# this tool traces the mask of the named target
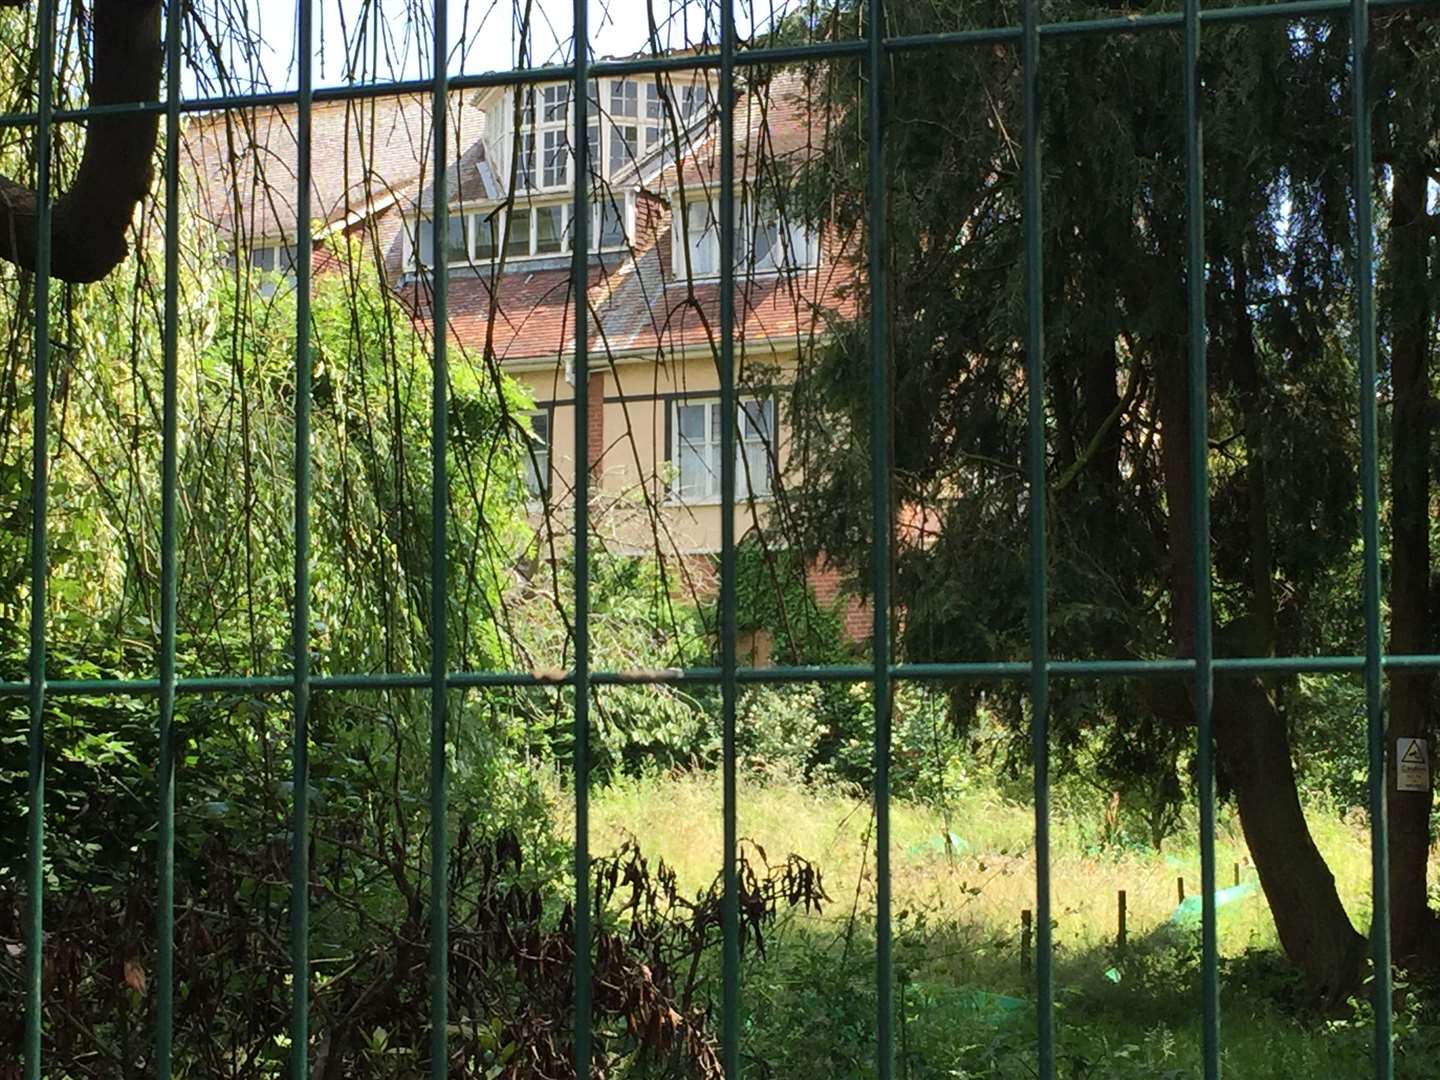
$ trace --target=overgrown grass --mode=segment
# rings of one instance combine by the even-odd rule
[[[971,790],[939,807],[896,800],[892,808],[892,862],[901,1077],[1024,1077],[1036,1075],[1030,988],[1020,957],[1021,911],[1035,908],[1032,810],[992,790]],[[1179,877],[1191,896],[1199,891],[1199,856],[1193,826],[1158,851],[1106,842],[1103,816],[1061,792],[1052,824],[1052,885],[1059,1024],[1059,1073],[1064,1078],[1199,1077],[1198,925],[1175,923]],[[820,866],[832,902],[822,915],[793,915],[745,971],[745,1048],[753,1076],[870,1076],[874,1065],[873,813],[866,797],[832,788],[741,781],[739,832],[777,859],[793,850]],[[1225,1062],[1230,1077],[1288,1080],[1322,1069],[1335,1078],[1369,1076],[1370,1033],[1364,1015],[1328,1019],[1310,1011],[1278,952],[1273,922],[1259,890],[1220,909]],[[717,775],[696,774],[626,781],[594,794],[591,843],[598,852],[634,835],[650,856],[664,859],[692,891],[715,880],[722,844],[721,789]],[[1316,810],[1310,824],[1357,926],[1368,924],[1369,846],[1364,818]],[[1440,1078],[1440,1042],[1424,1014],[1400,1016],[1401,1078]],[[1237,819],[1225,812],[1216,837],[1222,887],[1253,879]],[[1127,895],[1129,947],[1116,948],[1117,895]]]

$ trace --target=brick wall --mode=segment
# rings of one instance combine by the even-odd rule
[[[812,563],[807,572],[807,578],[815,594],[817,602],[822,608],[832,607],[844,588],[844,578],[838,569],[822,558]],[[867,640],[871,637],[873,614],[869,604],[852,595],[846,595],[842,612],[842,629],[847,641],[856,642]]]
[[[601,373],[590,374],[588,386],[589,401],[587,418],[587,446],[591,473],[597,473],[601,467],[601,461],[605,449],[604,414],[605,375]]]

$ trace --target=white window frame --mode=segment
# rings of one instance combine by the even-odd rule
[[[818,236],[803,222],[784,222],[776,209],[770,221],[782,246],[783,263],[770,258],[757,265],[754,254],[754,199],[748,192],[737,200],[735,268],[737,275],[756,276],[796,272],[815,268],[821,261],[821,248]],[[713,190],[703,189],[685,200],[674,199],[672,214],[672,270],[677,278],[685,273],[687,244],[690,252],[689,270],[696,280],[715,278],[720,274],[718,200]],[[707,207],[706,225],[697,231],[690,216],[702,207]]]
[[[524,480],[528,499],[532,504],[541,503],[549,496],[552,476],[551,461],[553,450],[553,419],[550,409],[537,409],[526,414],[529,427],[523,462]],[[545,431],[542,437],[535,431],[535,421],[543,421]]]
[[[225,257],[225,265],[232,268],[239,264],[239,256],[243,254],[247,278],[260,296],[269,297],[275,295],[279,290],[282,282],[293,287],[296,280],[296,260],[298,256],[298,245],[282,237],[262,237],[253,239],[250,243],[232,248]],[[280,269],[281,254],[288,252],[287,265]]]
[[[719,397],[682,397],[671,400],[669,421],[671,477],[668,498],[671,503],[687,505],[718,505],[721,501],[721,439],[719,425]],[[778,415],[774,395],[742,397],[737,404],[736,451],[736,505],[743,500],[763,501],[771,498],[778,459]],[[705,462],[706,475],[697,492],[685,479],[683,452],[687,443],[700,450]],[[704,440],[694,444],[682,436],[681,409],[702,408]],[[768,434],[749,434],[752,428],[749,418],[757,407],[763,411],[769,429]],[[756,461],[763,463],[764,473],[757,485],[754,470]]]
[[[590,163],[601,179],[608,179],[656,147],[664,139],[665,101],[674,100],[682,124],[688,124],[708,99],[708,86],[683,82],[677,90],[657,88],[652,81],[643,82],[632,78],[591,79],[588,92],[590,121],[586,129],[591,145]],[[529,192],[551,192],[572,186],[576,160],[570,142],[573,119],[573,97],[569,84],[555,82],[514,91],[521,94],[519,157],[516,170],[518,187]],[[563,156],[563,178],[556,161]],[[504,117],[514,116],[512,108],[505,108]],[[507,139],[504,144],[507,150],[514,145]]]
[[[539,190],[550,190],[570,186],[572,167],[568,132],[570,123],[570,88],[568,84],[558,83],[535,88],[539,98],[537,122],[538,183],[534,186]]]
[[[665,127],[666,115],[665,103],[669,93],[650,79],[644,85],[644,113],[642,129],[643,148],[636,153],[648,154],[663,140]]]
[[[509,213],[501,207],[461,212],[452,209],[450,220],[460,217],[464,220],[465,257],[451,259],[449,267],[487,266],[498,259],[499,249],[504,243],[506,222],[510,213],[525,216],[526,241],[525,252],[509,252],[506,257],[507,262],[561,257],[571,252],[571,200],[558,201],[540,201],[515,206]],[[631,192],[614,192],[620,217],[622,237],[619,242],[600,245],[600,202],[593,197],[590,224],[590,249],[592,253],[625,250],[633,233],[634,201]],[[561,218],[561,245],[556,251],[539,251],[537,223],[539,210],[559,207]],[[411,269],[419,275],[432,270],[430,244],[421,241],[422,225],[432,219],[416,218],[411,229]],[[482,255],[476,247],[481,223],[488,218],[493,218],[495,225],[495,252]]]

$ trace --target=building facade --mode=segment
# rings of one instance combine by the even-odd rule
[[[504,372],[523,385],[532,404],[515,424],[530,448],[527,477],[535,528],[564,535],[573,527],[576,381],[588,380],[590,407],[587,428],[594,519],[601,541],[616,550],[703,561],[721,548],[719,122],[714,73],[596,79],[589,84],[588,369],[577,371],[574,348],[572,86],[557,82],[452,95],[444,122],[448,165],[447,216],[448,326],[453,366]],[[832,320],[853,318],[857,309],[852,239],[813,224],[820,215],[801,204],[793,179],[824,143],[825,120],[804,75],[784,73],[745,86],[735,100],[734,358],[738,384],[736,536],[771,530],[777,489],[790,461],[784,401],[798,360],[822,341]],[[312,234],[318,242],[339,235],[360,240],[418,321],[430,323],[436,202],[430,99],[412,96],[317,104],[312,115]],[[228,238],[236,262],[264,291],[283,286],[297,236],[294,110],[275,108],[201,118],[186,143],[196,173],[199,212]],[[834,597],[840,588],[836,574],[816,569],[816,594]],[[852,603],[849,622],[859,637],[867,617]],[[324,270],[324,245],[317,244],[317,271]]]

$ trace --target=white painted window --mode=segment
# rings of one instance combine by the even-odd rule
[[[537,411],[529,415],[529,440],[526,449],[524,467],[526,489],[532,499],[543,499],[549,490],[550,474],[550,415],[548,411]]]
[[[626,243],[626,201],[623,193],[607,192],[598,195],[592,211],[592,249],[597,245],[601,249],[612,249],[624,247]]]
[[[251,244],[246,255],[246,261],[251,269],[250,282],[259,294],[266,297],[273,296],[279,289],[282,281],[293,285],[295,278],[296,249],[294,245],[284,243],[278,240],[260,240]],[[224,259],[227,266],[232,267],[236,266],[236,256],[233,251]]]
[[[638,126],[633,124],[615,124],[611,126],[610,136],[608,168],[609,175],[613,175],[635,160],[638,148]]]
[[[686,232],[685,239],[689,252],[689,272],[697,277],[712,276],[719,272],[718,222],[714,214],[714,204],[706,200],[686,203]],[[677,268],[678,272],[684,273],[684,266]]]
[[[671,495],[680,502],[710,502],[720,499],[722,450],[720,404],[718,400],[692,400],[676,401],[672,418],[671,460],[675,469]],[[769,496],[771,489],[775,424],[774,401],[767,398],[748,398],[740,403],[737,419],[736,442],[736,489],[738,498]]]
[[[708,107],[708,86],[704,83],[693,83],[682,86],[680,101],[680,116],[687,124]]]
[[[637,118],[639,114],[639,85],[633,80],[613,80],[610,87],[610,113],[613,118]]]
[[[448,217],[447,258],[451,266],[477,265],[486,267],[495,260],[508,222],[509,228],[505,249],[507,260],[560,255],[571,250],[570,206],[567,201],[514,207],[507,215],[503,208],[467,213],[452,212]],[[590,251],[623,248],[627,241],[627,200],[621,192],[598,198],[592,206],[590,226]],[[413,253],[413,265],[419,270],[433,267],[434,226],[430,219],[421,219],[417,224]]]
[[[539,186],[546,189],[566,186],[569,181],[569,140],[568,135],[570,95],[569,87],[565,83],[541,88],[540,95],[539,134],[541,145]]]
[[[295,246],[281,243],[277,241],[253,245],[250,250],[250,263],[256,269],[264,272],[282,274],[293,278],[295,271],[295,261],[296,251]]]
[[[817,264],[820,247],[814,233],[804,222],[791,220],[766,199],[756,203],[746,196],[736,207],[735,263],[737,274],[760,273],[806,268]],[[691,272],[695,277],[713,276],[719,273],[719,205],[707,196],[699,194],[684,204],[686,217],[683,241],[689,247]],[[682,277],[686,268],[680,257],[681,223],[676,220],[674,230],[677,245],[674,271]]]
[[[666,115],[661,88],[653,82],[646,82],[645,87],[645,108],[644,151],[648,153],[661,142],[666,122]]]

